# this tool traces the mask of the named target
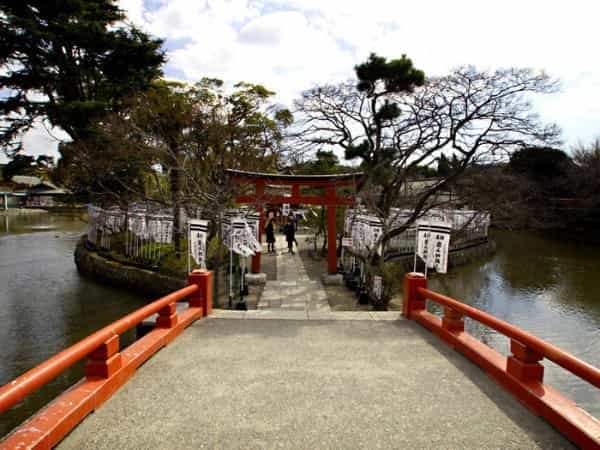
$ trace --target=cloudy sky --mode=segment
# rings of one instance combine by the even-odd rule
[[[600,135],[600,61],[597,57],[599,2],[588,0],[555,1],[507,0],[501,2],[424,0],[411,2],[380,0],[120,0],[120,6],[128,12],[130,20],[151,34],[164,38],[168,57],[165,73],[167,77],[193,82],[205,76],[217,77],[233,83],[241,80],[263,84],[278,93],[277,101],[289,105],[298,93],[316,83],[341,81],[353,76],[353,66],[365,60],[371,51],[392,59],[406,53],[427,75],[441,75],[461,64],[473,64],[481,68],[520,66],[543,69],[562,81],[562,92],[535,101],[536,109],[545,120],[561,125],[566,149]],[[26,145],[29,153],[53,153],[57,142],[41,129],[26,138]]]

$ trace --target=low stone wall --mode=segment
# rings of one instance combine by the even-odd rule
[[[492,240],[488,240],[486,241],[456,249],[450,251],[448,257],[448,268],[456,267],[470,263],[480,258],[494,254],[496,250],[496,243]],[[404,255],[390,260],[402,265],[407,272],[413,270],[414,259],[414,255]]]
[[[105,258],[100,255],[96,252],[85,247],[85,237],[78,242],[74,255],[75,263],[80,273],[114,286],[125,288],[132,291],[157,297],[165,295],[186,286],[186,280],[173,277],[166,276],[153,271],[127,265]]]

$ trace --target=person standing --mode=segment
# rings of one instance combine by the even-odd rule
[[[275,252],[275,242],[276,244],[275,232],[272,218],[270,218],[265,228],[265,232],[266,236],[268,252]]]
[[[293,255],[294,254],[293,247],[294,242],[296,242],[295,235],[296,229],[291,217],[288,217],[287,222],[284,228],[284,232],[288,246],[288,252],[292,254]]]

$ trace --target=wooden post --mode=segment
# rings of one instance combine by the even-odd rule
[[[262,235],[265,224],[264,217],[264,209],[263,200],[265,188],[265,184],[264,180],[258,180],[255,184],[255,199],[259,215],[259,219],[258,242],[261,243],[262,241]],[[252,273],[260,273],[261,259],[261,253],[259,250],[252,258],[251,269]]]
[[[327,207],[327,250],[328,274],[337,274],[337,253],[336,222],[336,206],[330,203]],[[327,186],[327,199],[333,202],[336,194],[335,186]]]
[[[337,251],[336,244],[337,246],[336,231],[336,207],[329,205],[327,208],[327,239],[328,259],[327,257],[328,265],[328,274],[337,274]]]
[[[292,194],[291,200],[292,204],[294,204],[299,201],[298,200],[300,196],[300,185],[296,184],[293,184],[292,187]]]
[[[193,270],[188,276],[188,284],[195,284],[199,286],[199,290],[195,291],[188,299],[189,307],[202,307],[203,311],[203,316],[205,317],[211,314],[213,301],[212,294],[213,283],[212,272],[204,270]]]
[[[511,339],[510,348],[512,355],[507,358],[507,371],[509,374],[522,381],[543,381],[544,367],[538,362],[543,359],[543,355],[542,355],[516,340]]]
[[[178,320],[175,303],[172,303],[164,307],[159,310],[158,315],[156,322],[156,328],[171,328],[177,325]]]
[[[412,311],[425,309],[425,300],[417,291],[418,287],[427,288],[427,280],[423,274],[411,272],[404,275],[403,295],[403,317],[410,318]]]
[[[442,328],[443,328],[449,331],[464,331],[464,322],[462,319],[463,315],[449,307],[444,307],[444,315],[442,319]]]
[[[104,378],[109,378],[122,367],[122,361],[121,354],[119,351],[119,336],[115,334],[104,343],[90,355],[90,357],[85,366],[85,374],[87,378],[99,377]]]

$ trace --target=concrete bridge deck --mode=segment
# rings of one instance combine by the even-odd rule
[[[196,322],[171,344],[148,361],[124,387],[84,421],[58,446],[62,449],[231,448],[489,448],[548,449],[569,448],[570,444],[546,423],[532,414],[486,376],[480,369],[413,322],[402,320],[378,320],[372,315],[370,320],[247,320],[213,318]]]

